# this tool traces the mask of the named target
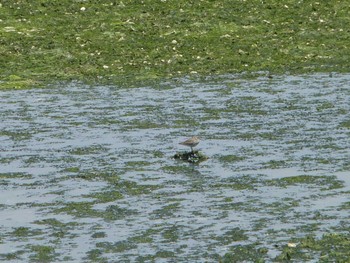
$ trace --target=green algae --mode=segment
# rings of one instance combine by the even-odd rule
[[[0,259],[7,261],[16,260],[18,261],[22,259],[22,257],[21,256],[27,252],[23,250],[18,250],[20,251],[17,251],[13,253],[6,253],[0,254]]]
[[[232,155],[224,155],[226,156],[221,156],[219,157],[219,161],[223,162],[224,163],[232,163],[244,160],[246,158],[242,156]]]
[[[94,233],[90,236],[93,238],[104,238],[108,235],[104,232],[97,232],[95,233]]]
[[[115,183],[114,186],[115,187],[120,191],[125,194],[133,196],[137,196],[145,194],[149,194],[153,192],[155,190],[162,188],[162,186],[156,185],[138,184],[135,182],[125,180],[121,180],[121,181]]]
[[[251,177],[253,176],[244,175],[242,176],[232,177],[223,179],[219,182],[215,182],[212,187],[219,188],[227,188],[235,190],[254,190],[259,186],[264,184],[264,180],[261,176]]]
[[[253,244],[249,245],[239,245],[231,247],[229,252],[228,252],[222,257],[221,257],[219,262],[225,263],[236,262],[249,262],[264,263],[265,261],[265,257],[267,250],[266,248],[258,248],[258,244]]]
[[[27,140],[31,139],[32,135],[29,131],[10,131],[2,130],[0,134],[0,136],[7,136],[11,138],[12,140],[17,141]]]
[[[64,172],[71,173],[77,173],[81,170],[80,169],[79,167],[67,167],[69,168],[65,168],[64,171]]]
[[[14,230],[10,235],[17,237],[22,237],[20,238],[26,237],[30,237],[40,235],[44,233],[40,230],[33,230],[27,227],[19,227],[15,229]]]
[[[46,203],[33,206],[40,207],[46,207],[51,206],[53,207],[52,212],[57,214],[64,213],[80,218],[85,217],[99,217],[108,220],[115,220],[122,219],[126,217],[134,215],[136,212],[132,209],[122,208],[117,205],[110,205],[103,211],[94,209],[95,204],[100,204],[113,202],[122,199],[126,196],[136,196],[150,194],[154,190],[158,189],[162,186],[152,185],[145,185],[147,184],[140,185],[134,182],[123,180],[119,180],[119,177],[117,181],[113,181],[112,186],[110,186],[104,191],[82,195],[82,198],[93,199],[93,201],[64,202],[58,202],[50,205]]]
[[[190,75],[203,75],[242,72],[267,71],[281,73],[288,71],[297,72],[324,71],[348,71],[348,56],[349,22],[348,18],[349,6],[343,1],[317,2],[300,2],[292,0],[282,3],[278,1],[222,1],[218,3],[206,0],[197,2],[179,1],[165,1],[155,2],[150,0],[139,2],[130,1],[103,3],[63,0],[58,3],[44,1],[22,2],[3,1],[0,8],[1,21],[0,42],[1,88],[25,88],[59,80],[81,80],[89,82],[98,82],[119,83],[152,80],[167,77]]]
[[[164,240],[163,242],[177,242],[180,238],[181,232],[180,234],[179,227],[177,226],[172,226],[165,228],[161,233],[161,234]]]
[[[157,251],[156,255],[155,253],[155,258],[166,259],[170,258],[174,258],[176,256],[175,252],[171,251],[161,250],[163,251]]]
[[[340,125],[340,127],[341,127],[345,128],[350,129],[350,120],[345,120],[347,121],[343,121]]]
[[[103,257],[103,251],[100,249],[93,249],[87,252],[87,257],[86,255],[85,260],[89,260],[87,261],[91,262],[108,263],[109,261],[107,257]]]
[[[117,205],[109,205],[103,212],[103,218],[110,221],[119,220],[130,218],[137,214],[137,211],[131,208],[124,208]]]
[[[249,239],[244,230],[243,230],[239,228],[234,228],[223,233],[219,236],[213,236],[212,238],[217,241],[222,245],[229,245],[233,242],[248,240]]]
[[[61,207],[57,207],[57,203],[55,206],[57,208],[54,208],[52,212],[57,214],[61,213],[65,213],[71,215],[81,218],[86,217],[97,217],[101,215],[102,214],[93,209],[94,202],[82,201],[78,202],[68,202],[64,203]]]
[[[165,125],[160,123],[154,123],[153,121],[149,120],[134,120],[133,122],[128,125],[128,126],[124,128],[128,130],[131,129],[156,129],[165,128]]]
[[[147,232],[143,235],[135,236],[129,238],[129,240],[131,243],[140,244],[149,244],[153,242],[154,240],[150,235],[149,237],[149,232],[151,231],[145,231]]]
[[[271,160],[269,161],[264,164],[264,168],[273,169],[275,169],[283,167],[287,166],[286,165],[286,161],[282,160]]]
[[[122,208],[117,205],[109,205],[106,209],[102,210],[98,210],[93,208],[95,204],[99,203],[96,201],[92,202],[84,201],[86,202],[80,201],[82,202],[69,202],[65,203],[59,208],[54,208],[51,212],[58,214],[62,213],[74,216],[78,218],[102,218],[106,221],[123,219],[130,216],[134,215],[136,212],[132,209]]]
[[[317,262],[347,262],[350,256],[349,248],[350,242],[349,236],[345,234],[331,233],[324,235],[318,239],[313,236],[308,236],[301,238],[295,238],[290,241],[289,245],[285,244],[281,245],[282,251],[274,258],[273,262],[303,262],[317,260]],[[249,262],[268,262],[267,254],[269,250],[268,248],[260,247],[259,244],[252,244],[248,245],[238,245],[230,248],[230,252],[226,253],[220,260],[220,262],[241,262],[249,260]]]
[[[83,196],[83,197],[88,198],[94,198],[99,203],[103,203],[112,202],[123,198],[123,194],[119,191],[121,190],[116,189],[110,190],[112,189],[105,189],[107,190],[102,190],[99,192],[88,194]]]
[[[95,154],[101,152],[108,150],[107,149],[101,145],[91,145],[93,146],[85,147],[78,147],[69,151],[73,155],[80,155]]]
[[[42,225],[46,225],[53,228],[58,228],[62,229],[65,228],[69,229],[73,228],[73,227],[78,225],[79,224],[75,222],[63,223],[60,221],[54,218],[47,218],[49,219],[37,220],[39,221],[34,221],[35,224]]]
[[[165,219],[166,218],[170,218],[176,214],[176,212],[180,210],[181,207],[179,203],[172,203],[174,204],[165,205],[160,208],[153,211],[151,217],[155,219],[157,218],[161,218]]]
[[[129,168],[133,168],[138,170],[139,169],[141,170],[144,169],[140,167],[146,167],[151,165],[151,162],[145,161],[129,161],[124,164]]]
[[[286,260],[291,261],[306,261],[314,259],[318,259],[318,262],[348,262],[350,255],[349,247],[350,245],[350,240],[349,235],[345,234],[337,233],[327,233],[320,238],[316,238],[313,236],[307,236],[303,238],[293,239],[293,243],[298,244],[295,248],[284,246],[283,250],[280,255],[276,256],[276,261]]]
[[[321,189],[322,190],[338,189],[344,187],[344,182],[340,180],[336,179],[336,177],[334,176],[316,176],[304,175],[300,175],[298,176],[294,176],[275,179],[266,180],[264,184],[270,186],[286,187],[294,185],[302,184],[305,185],[312,184]]]
[[[34,246],[29,246],[29,248],[34,254],[30,256],[31,263],[32,262],[50,262],[54,261],[57,255],[56,255],[54,247],[50,246],[36,245],[32,245]]]
[[[121,241],[117,242],[101,242],[96,244],[96,247],[103,250],[105,254],[106,253],[121,253],[136,248],[136,245],[131,243],[127,241]]]
[[[0,179],[8,179],[19,178],[17,179],[24,178],[32,178],[32,175],[25,173],[15,172],[17,173],[0,173]]]
[[[64,223],[54,218],[46,218],[48,219],[38,220],[32,223],[39,225],[43,225],[47,226],[50,231],[50,236],[55,239],[51,242],[56,245],[60,243],[62,239],[67,238],[74,238],[78,235],[73,231],[80,226],[81,226],[81,223],[76,222],[72,222]]]
[[[210,157],[208,157],[202,153],[198,151],[192,151],[194,152],[189,152],[177,153],[172,157],[175,159],[176,159],[188,162],[194,164],[198,164],[207,160]]]

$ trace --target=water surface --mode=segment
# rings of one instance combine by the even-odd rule
[[[271,79],[264,77],[249,79],[231,75],[200,81],[181,79],[138,88],[106,86],[89,86],[77,83],[57,85],[43,89],[0,91],[0,145],[1,149],[0,192],[0,259],[16,262],[40,261],[103,262],[153,261],[162,262],[216,262],[234,247],[253,244],[257,248],[267,248],[267,253],[261,256],[270,261],[280,254],[283,246],[292,239],[312,234],[320,238],[326,232],[343,232],[350,215],[348,207],[350,185],[349,168],[350,102],[349,75],[316,74],[303,76],[282,76]],[[177,143],[195,134],[203,141],[196,147],[210,158],[205,162],[195,165],[171,159],[176,152],[189,150]]]

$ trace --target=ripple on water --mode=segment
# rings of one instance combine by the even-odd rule
[[[288,241],[310,234],[319,237],[332,230],[347,231],[344,222],[349,218],[348,201],[350,186],[349,171],[349,109],[350,91],[348,87],[350,75],[335,74],[331,77],[321,74],[300,76],[277,76],[272,79],[262,77],[247,79],[229,75],[198,82],[188,79],[159,83],[153,86],[134,88],[106,86],[90,86],[74,83],[43,89],[1,91],[0,128],[1,156],[0,186],[1,228],[0,259],[26,262],[29,256],[34,260],[98,261],[129,260],[166,262],[174,257],[178,261],[218,261],[225,253],[253,246],[256,250],[245,257],[259,257],[271,260],[282,253],[283,247]],[[197,166],[171,159],[176,151],[183,151],[178,142],[193,135],[199,136],[203,141],[196,147],[211,158]]]

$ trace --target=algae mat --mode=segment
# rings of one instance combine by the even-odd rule
[[[9,262],[200,262],[280,261],[290,259],[297,261],[342,261],[349,257],[349,180],[350,91],[348,86],[350,74],[314,75],[244,78],[238,75],[227,75],[200,81],[185,79],[163,82],[156,85],[134,88],[110,86],[87,86],[76,82],[29,90],[8,90],[0,92],[0,146],[1,150],[0,177],[0,259]],[[184,150],[178,143],[193,135],[199,136],[203,141],[196,147],[210,159],[195,166],[172,158],[176,152]]]
[[[284,73],[289,71],[294,73],[325,72],[349,72],[349,17],[350,7],[348,1],[303,1],[293,0],[283,1],[271,0],[267,1],[253,0],[190,1],[186,0],[100,1],[67,0],[55,1],[15,1],[3,0],[0,4],[0,88],[23,88],[64,80],[81,80],[99,83],[120,83],[127,80],[138,81],[199,74],[202,76],[241,72],[270,71],[274,73]]]

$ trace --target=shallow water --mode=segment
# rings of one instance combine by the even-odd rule
[[[263,77],[247,79],[236,76],[224,76],[204,81],[185,79],[139,88],[104,86],[89,86],[73,83],[40,89],[0,91],[0,145],[1,149],[0,176],[0,215],[1,221],[0,258],[15,262],[39,261],[104,262],[152,261],[163,262],[215,262],[234,246],[250,244],[269,249],[264,258],[271,260],[281,252],[281,246],[294,238],[312,234],[320,237],[326,232],[340,231],[350,215],[349,210],[343,207],[349,200],[350,181],[349,172],[350,98],[349,75],[336,74],[332,76],[317,74],[305,76],[282,76],[271,79]],[[177,143],[195,134],[203,141],[196,147],[210,158],[206,161],[195,166],[171,158],[176,152],[188,150]]]

